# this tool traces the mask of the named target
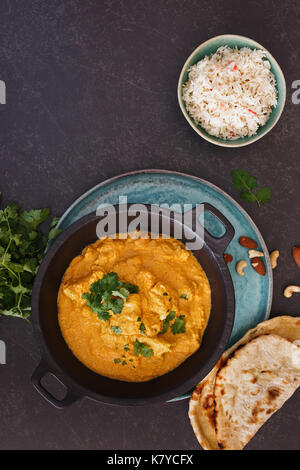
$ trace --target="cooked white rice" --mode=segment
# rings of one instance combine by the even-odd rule
[[[265,52],[261,50],[253,50],[249,48],[233,49],[225,46],[219,48],[214,54],[207,56],[194,65],[190,67],[188,79],[183,90],[183,97],[189,115],[203,128],[211,135],[228,140],[234,140],[239,138],[256,134],[257,130],[266,123],[273,109],[277,104],[277,93],[275,77],[271,71],[270,63],[266,58]]]

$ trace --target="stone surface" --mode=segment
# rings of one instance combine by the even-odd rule
[[[231,171],[236,168],[252,171],[262,185],[269,185],[273,192],[272,201],[259,209],[253,205],[242,204],[258,225],[270,250],[279,249],[281,254],[275,277],[273,314],[300,315],[300,296],[287,300],[281,293],[287,283],[300,283],[299,269],[293,262],[291,255],[292,246],[300,244],[299,124],[300,106],[291,104],[292,82],[300,78],[300,4],[292,0],[283,2],[219,0],[208,1],[146,0],[51,0],[2,0],[0,6],[0,28],[1,34],[0,77],[7,85],[7,105],[0,105],[0,189],[4,194],[3,203],[18,202],[25,208],[49,206],[58,216],[81,194],[104,179],[131,170],[147,168],[165,168],[189,173],[211,181],[234,197],[239,198],[231,183]],[[0,338],[7,342],[7,365],[0,367],[0,449],[199,449],[187,416],[188,402],[133,408],[122,408],[107,406],[85,399],[63,411],[58,411],[46,403],[31,386],[30,377],[40,357],[31,326],[22,321],[0,318]],[[251,37],[268,48],[281,65],[287,80],[287,104],[281,120],[272,132],[256,143],[241,149],[223,149],[202,140],[187,124],[177,104],[176,87],[181,67],[192,50],[208,38],[222,33],[235,33]],[[299,391],[259,432],[247,447],[250,449],[300,449],[299,421]]]

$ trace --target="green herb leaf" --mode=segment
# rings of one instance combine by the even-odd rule
[[[171,326],[171,330],[174,335],[177,334],[185,333],[185,315],[180,315],[178,319],[178,317],[176,317],[175,321]]]
[[[261,203],[265,203],[270,201],[271,199],[271,191],[269,187],[262,187],[257,193],[257,197]]]
[[[140,343],[137,338],[134,343],[134,354],[137,356],[139,356],[141,350]]]
[[[118,335],[120,335],[122,332],[122,328],[118,326],[111,326],[110,328],[112,332],[113,332]]]
[[[115,358],[117,359],[114,359],[114,363],[117,364],[121,363],[121,360],[119,358]]]
[[[30,228],[34,230],[36,230],[39,225],[50,217],[50,210],[48,209],[34,209],[29,211],[24,211],[21,215],[20,213],[19,223],[28,229]]]
[[[247,171],[241,170],[233,170],[232,173],[232,177],[234,188],[240,192],[240,197],[246,202],[251,203],[256,202],[260,208],[262,203],[270,202],[271,198],[271,191],[269,187],[264,187],[256,191],[257,185],[258,187],[257,179],[253,176]]]
[[[235,189],[242,191],[246,188],[246,189],[251,190],[255,189],[257,186],[257,179],[254,177],[250,175],[248,171],[238,170],[234,170],[232,173],[232,177]]]
[[[145,343],[139,342],[140,341],[136,338],[135,342],[134,343],[134,354],[137,356],[141,355],[140,354],[144,357],[152,357],[153,355],[153,349],[147,346]]]
[[[186,294],[182,294],[181,296],[180,294],[180,298],[187,300],[188,300],[188,298]]]
[[[246,202],[252,203],[256,201],[256,197],[254,193],[246,191],[244,191],[240,193],[240,197]]]
[[[111,315],[106,311],[102,311],[104,312],[99,312],[97,315],[97,316],[100,320],[107,321],[111,318]]]
[[[160,333],[161,334],[163,334],[167,332],[169,328],[170,322],[175,319],[176,315],[176,313],[175,311],[171,311],[164,320],[163,323],[163,328]]]
[[[141,334],[145,334],[146,328],[144,324],[145,323],[141,323],[139,329],[141,333]]]
[[[51,224],[48,235],[48,240],[51,241],[55,239],[61,232],[61,230],[60,228],[56,228],[55,225],[53,227],[53,221],[60,219],[58,218],[54,218]]]
[[[120,291],[112,291],[112,296],[119,297],[125,300],[127,299],[130,293],[129,292],[126,288],[120,288]]]
[[[50,209],[35,209],[28,211],[20,211],[17,205],[11,204],[0,210],[0,316],[10,316],[27,320],[29,319],[31,311],[31,298],[33,282],[39,266],[43,258],[44,252],[49,240],[54,237],[54,233],[50,234],[50,230],[47,238],[39,229],[39,225],[50,217]],[[58,220],[54,217],[50,227],[54,230]]]
[[[153,354],[153,349],[147,346],[146,344],[142,343],[141,344],[141,352],[142,356],[146,358],[147,357],[152,357],[154,353]]]
[[[120,281],[117,274],[113,272],[109,273],[104,275],[103,278],[91,284],[90,291],[83,294],[82,298],[86,300],[86,305],[91,308],[92,311],[97,314],[99,319],[106,321],[111,317],[109,311],[111,311],[115,314],[121,314],[124,304],[124,300],[126,300],[131,293],[138,293],[138,287],[128,283],[124,283]]]

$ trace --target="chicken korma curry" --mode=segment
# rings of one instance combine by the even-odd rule
[[[190,251],[185,248],[184,244],[174,239],[148,238],[101,239],[85,248],[82,253],[73,260],[67,269],[62,281],[58,295],[59,323],[66,342],[76,357],[90,369],[102,375],[119,380],[138,382],[147,381],[171,371],[199,348],[210,313],[211,303],[211,292],[208,280],[202,268]]]

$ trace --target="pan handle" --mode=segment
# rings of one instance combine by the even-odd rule
[[[57,408],[62,409],[72,404],[80,399],[81,397],[79,394],[67,388],[57,372],[54,372],[47,362],[43,357],[40,363],[35,370],[31,378],[31,381],[36,390],[51,404]],[[66,396],[61,400],[56,398],[42,385],[41,381],[43,377],[48,374],[53,375],[60,383],[66,387],[67,391]]]
[[[217,254],[223,255],[227,247],[233,238],[235,234],[235,229],[226,217],[217,209],[209,203],[204,203],[204,212],[209,212],[215,216],[225,227],[226,231],[222,237],[215,237],[209,232],[204,227],[205,237],[208,243],[214,250]]]

